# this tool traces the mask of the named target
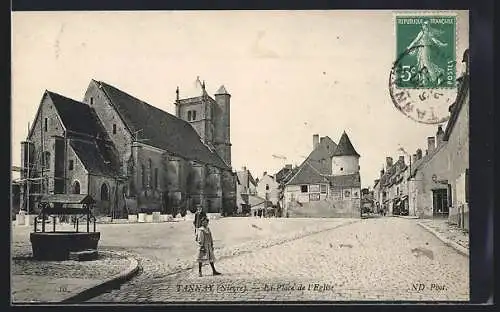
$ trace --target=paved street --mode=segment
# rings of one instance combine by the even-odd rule
[[[93,298],[90,302],[150,302],[211,300],[220,301],[260,300],[265,301],[290,300],[469,300],[469,260],[417,225],[414,219],[382,218],[359,220],[353,223],[347,223],[334,229],[319,231],[315,234],[306,234],[243,252],[221,256],[216,252],[220,259],[215,266],[224,274],[216,277],[210,276],[210,267],[204,267],[205,277],[197,277],[197,270],[187,270],[170,276],[162,263],[146,256],[142,261],[144,272],[118,289]],[[294,223],[293,219],[272,219],[276,222],[290,221]],[[233,235],[232,231],[223,235]]]

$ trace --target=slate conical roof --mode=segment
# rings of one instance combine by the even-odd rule
[[[217,91],[215,94],[229,94],[226,89],[224,85],[222,85]]]
[[[356,151],[351,142],[348,136],[345,131],[344,131],[340,139],[336,149],[333,153],[333,156],[355,156],[360,157],[360,156]]]

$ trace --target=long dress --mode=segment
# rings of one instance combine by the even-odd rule
[[[431,54],[431,49],[438,47],[444,44],[434,37],[432,31],[428,30],[422,30],[417,36],[414,41],[410,44],[409,48],[412,48],[416,46],[421,46],[414,51],[410,54],[416,53],[417,63],[417,67],[420,72],[422,72],[421,79],[421,81],[424,85],[428,83],[427,80],[429,80],[433,82],[437,82],[437,80],[440,76],[444,75],[444,69],[441,68],[432,61]],[[427,69],[425,74],[423,71],[423,68]]]
[[[215,262],[215,258],[213,244],[213,240],[211,232],[208,227],[199,227],[197,230],[197,238],[196,240],[198,244],[198,250],[197,261],[204,263],[211,262]]]

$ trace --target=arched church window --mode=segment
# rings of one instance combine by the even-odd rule
[[[158,168],[155,168],[154,171],[154,188],[157,189],[159,185],[159,179],[158,172]]]
[[[110,200],[109,199],[109,189],[106,183],[103,183],[101,186],[101,200],[106,201]]]
[[[141,183],[143,188],[145,187],[146,183],[146,172],[145,172],[146,170],[144,165],[141,165]]]
[[[151,184],[152,174],[152,163],[151,159],[148,159],[148,173],[147,180],[148,186],[151,186],[152,182]]]
[[[45,153],[44,151],[44,155],[43,160],[45,169],[50,169],[50,156],[51,158],[50,152],[46,151]]]
[[[72,189],[72,193],[75,194],[80,194],[80,183],[77,181],[76,180],[73,184]]]

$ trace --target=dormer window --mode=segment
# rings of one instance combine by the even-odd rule
[[[188,111],[187,113],[187,117],[188,121],[191,121],[192,111]]]
[[[90,97],[90,105],[93,105],[94,101],[93,97]]]
[[[116,124],[113,124],[113,134],[116,134]]]
[[[196,111],[193,111],[192,114],[192,120],[196,120]]]

